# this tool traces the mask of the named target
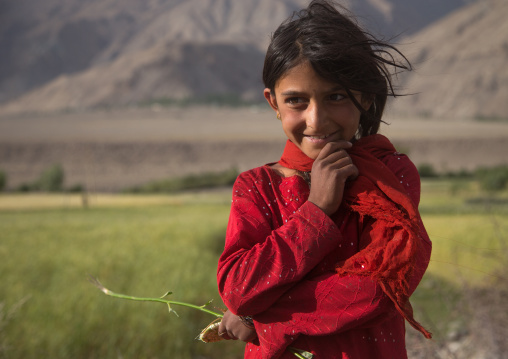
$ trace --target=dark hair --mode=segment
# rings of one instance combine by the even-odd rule
[[[396,71],[401,69],[410,70],[411,66],[406,57],[393,46],[376,38],[361,28],[346,9],[326,0],[313,0],[307,8],[295,13],[280,25],[273,35],[265,57],[263,76],[264,85],[274,93],[276,83],[287,71],[307,60],[316,72],[323,78],[338,84],[344,88],[356,106],[361,112],[359,131],[360,137],[377,133],[388,96],[396,96],[387,66],[393,67]],[[373,103],[366,111],[352,94],[352,90],[362,92],[362,98]],[[401,60],[397,61],[395,56],[399,56]]]

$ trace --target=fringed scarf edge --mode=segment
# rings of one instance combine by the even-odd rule
[[[341,264],[336,270],[339,276],[352,275],[364,276],[376,280],[386,295],[390,298],[398,312],[406,319],[411,326],[420,332],[429,340],[433,335],[414,319],[412,306],[409,301],[409,284],[407,279],[411,276],[415,264],[410,261],[417,255],[418,245],[421,241],[419,234],[418,217],[411,217],[407,211],[397,207],[394,203],[384,196],[377,193],[370,193],[364,192],[359,194],[353,202],[349,204],[350,208],[362,217],[369,216],[377,220],[376,228],[402,228],[401,237],[393,238],[384,238],[384,242],[373,241],[364,248]],[[404,260],[394,267],[386,262],[394,263],[391,255],[395,256],[408,248],[410,253],[406,253]]]

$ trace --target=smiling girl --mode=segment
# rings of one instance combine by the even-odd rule
[[[329,1],[311,1],[308,7],[286,21],[274,33],[266,55],[263,76],[265,85],[264,96],[280,121],[288,139],[281,160],[240,174],[234,186],[232,204],[224,251],[219,260],[218,275],[219,291],[228,309],[219,327],[219,334],[226,339],[239,339],[247,342],[245,358],[291,358],[289,347],[313,352],[315,358],[407,358],[405,343],[405,320],[426,336],[431,336],[413,317],[409,299],[424,274],[430,257],[431,245],[417,210],[420,193],[420,181],[415,167],[407,157],[397,152],[386,137],[377,134],[387,97],[395,95],[387,67],[410,69],[408,61],[397,62],[390,53],[401,55],[394,47],[373,38]]]

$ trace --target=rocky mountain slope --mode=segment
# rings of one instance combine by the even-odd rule
[[[403,86],[406,91],[415,95],[397,99],[392,106],[392,112],[404,115],[417,115],[427,117],[452,118],[468,118],[485,119],[508,118],[508,23],[505,19],[508,15],[508,2],[504,0],[483,0],[469,5],[404,41],[406,45],[404,49],[417,69],[403,78]]]
[[[211,94],[234,95],[245,100],[260,99],[262,87],[260,77],[263,56],[270,34],[280,22],[295,10],[307,4],[309,0],[152,0],[148,1],[134,0],[20,0],[0,3],[0,102],[5,103],[1,111],[7,113],[26,111],[51,111],[132,104],[155,99],[175,99],[205,97]],[[344,3],[367,23],[373,32],[390,37],[396,34],[410,34],[463,5],[465,0],[458,0],[421,2],[416,0],[357,0]]]

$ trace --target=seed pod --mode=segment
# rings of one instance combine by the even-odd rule
[[[224,340],[224,338],[218,335],[219,326],[222,318],[218,318],[213,321],[205,328],[203,329],[198,338],[200,340],[206,343],[210,343],[217,342],[223,340]]]

